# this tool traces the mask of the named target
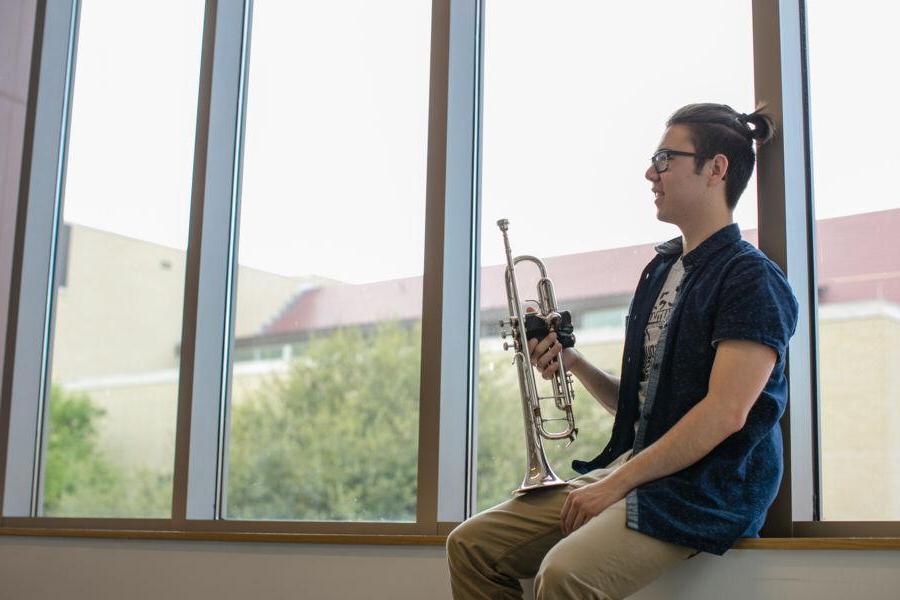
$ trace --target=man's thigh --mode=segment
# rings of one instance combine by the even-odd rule
[[[626,503],[624,499],[608,508],[555,545],[546,555],[540,569],[536,590],[543,586],[549,597],[595,597],[624,598],[645,586],[668,570],[694,554],[696,550],[657,539],[626,527]],[[552,587],[559,590],[554,596]]]
[[[470,518],[453,531],[448,542],[448,551],[465,549],[466,554],[478,557],[499,573],[518,579],[533,577],[547,551],[563,537],[560,527],[560,512],[571,487],[567,485],[534,491],[509,500]]]
[[[604,478],[626,461],[624,455],[606,469],[599,469],[574,479],[567,485],[532,491],[509,500],[470,518],[453,531],[448,542],[448,551],[452,552],[466,548],[466,553],[489,563],[492,570],[520,579],[533,577],[547,552],[561,539],[560,518],[562,507],[569,492],[575,488]]]

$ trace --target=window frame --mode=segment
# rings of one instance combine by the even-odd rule
[[[224,519],[225,452],[233,345],[237,221],[253,0],[206,0],[199,88],[179,381],[172,514],[170,519],[50,518],[40,516],[41,456],[45,442],[42,398],[48,397],[49,348],[53,327],[53,278],[62,206],[80,0],[53,2],[38,0],[14,252],[7,328],[6,353],[0,401],[0,529],[25,533],[103,530],[177,536],[197,535],[290,534],[321,542],[332,536],[387,536],[409,540],[441,537],[475,511],[475,446],[479,311],[480,200],[483,21],[484,0],[432,0],[422,331],[422,350],[416,521],[407,523],[356,522],[258,521]],[[762,533],[767,538],[900,536],[900,522],[820,522],[818,487],[820,481],[815,249],[805,11],[805,0],[752,0],[755,96],[775,115],[781,133],[759,152],[759,246],[784,269],[801,305],[798,330],[789,347],[790,405],[781,423],[785,444],[785,476]],[[45,303],[28,303],[28,298],[47,298]]]

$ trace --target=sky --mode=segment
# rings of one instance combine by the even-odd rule
[[[546,257],[657,241],[677,236],[677,229],[656,221],[650,184],[642,177],[671,112],[685,103],[714,100],[748,113],[754,105],[750,1],[705,0],[632,2],[488,0],[485,21],[481,264],[503,263],[503,245],[495,220],[509,218],[514,252]],[[422,274],[430,31],[429,0],[302,2],[255,0],[246,121],[239,263],[287,276],[317,275],[355,284]],[[64,220],[176,248],[186,248],[203,7],[200,0],[166,0],[153,3],[83,0],[65,192]],[[821,218],[900,207],[897,189],[884,177],[899,128],[891,109],[900,103],[900,87],[889,61],[900,45],[890,27],[900,18],[900,5],[884,0],[847,3],[808,1],[816,213]],[[756,227],[756,186],[752,179],[734,217],[743,228]]]

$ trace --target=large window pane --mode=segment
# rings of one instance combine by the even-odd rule
[[[142,5],[105,0],[82,1],[62,225],[59,232],[55,286],[55,313],[47,445],[44,464],[43,513],[49,516],[166,517],[170,514],[176,404],[192,163],[204,2],[173,0]]]
[[[229,518],[320,520],[415,520],[426,148],[431,3],[414,0],[385,3],[359,1],[282,3],[261,0],[254,3],[240,229],[238,292],[234,347],[226,513]]]
[[[495,0],[487,3],[485,49],[481,313],[477,503],[480,510],[507,498],[525,476],[524,439],[520,400],[511,354],[503,352],[495,323],[507,314],[503,275],[505,260],[497,219],[509,217],[512,252],[544,258],[561,307],[573,310],[579,350],[595,365],[615,375],[620,370],[625,314],[640,271],[653,255],[653,244],[680,235],[675,227],[656,221],[650,183],[642,176],[663,133],[666,118],[680,106],[694,102],[721,102],[748,113],[754,105],[751,2],[720,3],[710,0],[686,4],[660,1],[633,3],[568,2],[548,11],[546,2]],[[562,442],[544,443],[548,458],[559,476],[572,477],[571,458],[590,459],[601,451],[611,433],[612,417],[576,382],[576,420],[580,430],[578,440],[567,449]],[[734,217],[745,231],[756,227],[756,190],[754,177],[741,199]],[[535,273],[522,268],[519,277],[521,298],[536,298]],[[550,402],[544,416],[560,417]],[[744,234],[755,243],[755,230]]]
[[[900,100],[900,87],[893,63],[900,49],[900,43],[892,26],[900,16],[900,5],[884,0],[866,0],[851,4],[807,1],[817,253],[821,449],[820,454],[822,518],[828,520],[900,520],[900,379],[897,368],[900,358],[900,198],[891,177],[896,138],[900,137],[900,125],[892,115]]]

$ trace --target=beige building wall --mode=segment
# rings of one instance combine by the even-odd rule
[[[894,305],[871,303],[863,305],[839,307],[822,307],[823,317],[820,321],[820,369],[823,520],[900,520],[900,366],[900,311]]]
[[[864,316],[825,316],[820,323],[820,367],[822,398],[822,477],[824,518],[830,520],[900,520],[900,416],[900,319],[889,313]],[[177,388],[176,371],[168,371],[165,381],[123,381],[116,385],[104,384],[98,380],[96,388],[74,387],[86,390],[107,413],[101,432],[103,444],[112,455],[126,464],[144,464],[153,468],[171,468],[174,445],[175,401]],[[237,364],[233,376],[233,397],[239,401],[261,389],[269,379],[287,368],[284,360]],[[583,352],[594,364],[617,371],[621,360],[621,340],[584,344]],[[489,347],[493,340],[482,342]]]
[[[66,284],[58,289],[51,370],[52,382],[67,390],[87,393],[95,404],[106,412],[101,431],[102,440],[112,459],[128,465],[171,470],[174,458],[174,438],[184,291],[185,251],[79,225],[72,225],[69,239]],[[258,333],[301,287],[320,278],[290,278],[240,266],[238,274],[238,299],[236,305],[236,335],[240,337]],[[238,367],[235,386],[239,388],[263,376],[252,371],[247,373]]]
[[[176,370],[168,370],[143,376],[107,378],[62,386],[69,392],[80,392],[88,394],[94,404],[105,412],[99,427],[100,445],[114,462],[131,467],[144,467],[156,471],[173,471],[178,383]],[[233,377],[233,397],[239,400],[264,387],[265,383],[284,369],[286,365],[280,361],[235,366]]]
[[[66,286],[58,288],[52,374],[54,382],[71,382],[103,376],[139,374],[178,367],[182,324],[185,268],[185,251],[79,225],[72,225],[68,251]],[[290,278],[240,266],[238,273],[238,296],[236,306],[236,337],[256,334],[310,278]]]
[[[178,370],[177,346],[180,341],[184,270],[184,252],[81,226],[72,227],[68,283],[59,293],[53,372],[53,380],[67,389],[86,392],[106,413],[101,432],[102,442],[113,458],[127,465],[143,465],[153,469],[172,469]],[[900,519],[900,311],[900,307],[874,302],[820,307],[820,354],[823,518],[833,520]],[[242,267],[239,272],[237,336],[252,335],[271,320],[304,282]],[[253,394],[288,366],[284,360],[237,363],[233,373],[232,396],[237,403]],[[617,373],[621,362],[621,337],[609,331],[582,332],[579,337],[580,347],[593,363]],[[484,357],[499,349],[500,340],[482,339]]]

